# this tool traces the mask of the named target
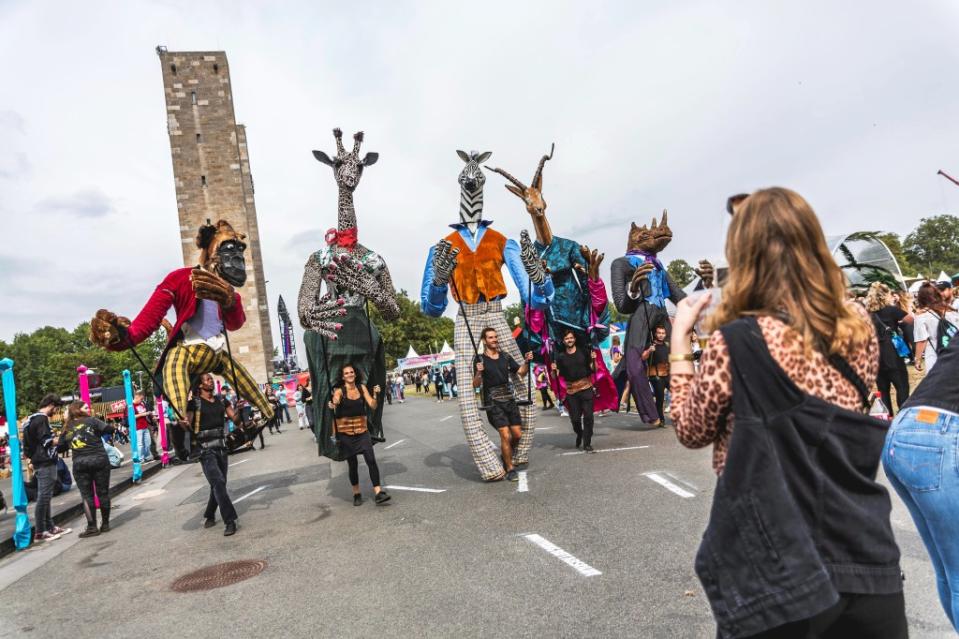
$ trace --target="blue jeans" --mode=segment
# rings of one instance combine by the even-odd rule
[[[913,407],[899,413],[888,432],[882,460],[887,477],[908,508],[932,561],[936,575],[940,601],[952,625],[959,631],[959,516],[959,414],[928,407]]]
[[[136,434],[138,446],[138,453],[141,462],[145,461],[151,457],[150,449],[151,441],[151,432],[149,428],[145,429],[137,430]]]

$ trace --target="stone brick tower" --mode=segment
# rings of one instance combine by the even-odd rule
[[[246,234],[248,279],[240,291],[247,320],[243,328],[230,335],[233,354],[250,372],[259,383],[265,383],[272,372],[272,337],[245,127],[236,123],[227,57],[223,51],[197,52],[172,52],[157,46],[162,72],[182,247],[185,267],[197,264],[199,251],[194,242],[198,226],[209,220],[226,219],[238,233]]]

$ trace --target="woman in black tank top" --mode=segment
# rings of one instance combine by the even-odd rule
[[[341,368],[338,382],[333,391],[332,399],[328,406],[334,413],[333,429],[339,445],[340,453],[348,461],[350,483],[352,487],[354,507],[361,505],[363,500],[360,492],[357,455],[362,455],[369,470],[371,482],[374,489],[374,500],[378,505],[390,500],[391,496],[381,487],[378,467],[376,462],[371,438],[367,426],[367,410],[375,410],[381,389],[378,385],[373,387],[372,394],[363,386],[358,371],[350,364],[346,364]]]

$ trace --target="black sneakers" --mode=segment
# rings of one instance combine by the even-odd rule
[[[86,529],[78,534],[78,538],[85,538],[100,535],[100,530],[94,525],[88,525]]]
[[[224,536],[230,536],[234,535],[237,531],[237,524],[235,520],[226,523],[224,530]]]
[[[509,481],[515,482],[518,481],[519,477],[518,476],[518,472],[514,469],[512,469],[507,473],[506,478]]]
[[[586,444],[588,445],[584,446],[584,451],[588,453],[593,453],[595,452],[593,448],[590,444]]]
[[[360,506],[363,502],[363,500],[361,494],[354,494],[353,497],[353,505],[356,506]]]
[[[204,522],[203,527],[207,529],[212,527],[216,525],[216,520],[212,518],[207,518]]]
[[[390,500],[391,496],[384,490],[382,490],[374,496],[374,500],[376,504],[382,504]]]

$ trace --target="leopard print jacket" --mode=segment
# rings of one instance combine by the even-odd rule
[[[717,330],[711,336],[702,356],[697,374],[673,374],[671,378],[671,416],[679,442],[690,449],[713,445],[712,466],[717,475],[722,474],[735,418],[731,412],[732,396],[732,383],[729,352],[721,333]],[[832,367],[821,353],[814,351],[811,357],[807,357],[800,336],[779,319],[769,316],[758,317],[758,322],[772,357],[798,387],[805,392],[847,409],[858,410],[861,406],[861,398],[854,386]],[[846,358],[850,365],[869,387],[873,387],[878,371],[878,344],[874,334],[868,346]]]

